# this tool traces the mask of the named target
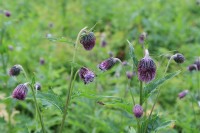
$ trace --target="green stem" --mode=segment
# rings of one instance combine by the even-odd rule
[[[130,92],[134,106],[135,104],[135,102],[133,94],[131,90],[130,84],[131,82],[131,80],[129,80],[128,88]]]
[[[42,128],[43,133],[45,133],[45,129],[44,124],[41,113],[40,112],[39,106],[38,106],[35,93],[34,88],[32,84],[29,84],[30,88],[31,88],[34,100],[35,106],[37,110],[37,111],[40,121]]]
[[[142,107],[143,100],[142,95],[143,97],[143,84],[141,80],[140,82],[140,104]]]
[[[137,121],[138,133],[142,132],[140,130],[140,121],[138,119]]]
[[[64,108],[64,112],[62,120],[60,129],[59,133],[63,133],[62,132],[64,126],[64,123],[66,118],[68,107],[70,102],[72,87],[72,82],[74,70],[74,65],[75,59],[77,48],[79,41],[79,39],[83,31],[86,30],[87,27],[86,27],[82,29],[79,33],[76,40],[74,54],[73,53],[73,58],[71,68],[70,80],[68,88],[66,103]]]
[[[39,107],[37,103],[36,94],[35,96],[34,86],[32,84],[28,83],[31,89],[33,96],[35,107],[37,112],[36,113],[36,117],[37,115],[38,114],[42,129],[43,133],[45,133],[45,129],[44,124],[41,113]],[[27,82],[29,81],[25,70],[24,70],[22,66],[20,66],[21,69],[23,73],[25,78],[26,78]]]

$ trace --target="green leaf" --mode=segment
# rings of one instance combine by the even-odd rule
[[[160,124],[155,130],[156,131],[161,130],[159,129],[163,129],[171,125],[176,121],[172,120],[169,120],[171,121],[166,121]]]
[[[129,45],[130,51],[130,55],[136,68],[137,68],[138,63],[138,59],[136,57],[133,45],[127,40],[127,41]]]
[[[170,79],[171,79],[180,73],[181,71],[180,70],[173,73],[171,73],[162,78],[151,82],[146,86],[144,87],[144,91],[143,100],[144,98],[143,102],[154,92],[155,92],[158,87]]]
[[[36,95],[38,99],[41,99],[43,105],[47,105],[47,103],[50,105],[52,105],[59,109],[63,114],[64,108],[64,106],[62,101],[60,97],[51,90],[49,90],[49,91],[45,93],[41,92],[37,92],[39,93]]]

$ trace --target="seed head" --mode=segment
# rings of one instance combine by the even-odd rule
[[[175,54],[173,58],[176,63],[180,64],[184,62],[185,60],[185,58],[182,54],[178,53],[176,54]]]
[[[19,100],[25,100],[28,90],[27,86],[25,85],[27,84],[19,84],[14,90],[12,94],[12,97]]]
[[[20,68],[22,68],[21,65],[14,65],[9,71],[9,75],[12,76],[18,76],[20,73],[22,69]]]
[[[140,118],[143,114],[143,110],[142,106],[141,106],[139,104],[135,105],[135,107],[133,108],[133,112],[136,118]]]
[[[121,62],[120,59],[111,57],[107,59],[100,63],[98,66],[100,70],[105,71],[110,69],[114,66],[117,61]]]
[[[198,57],[196,61],[193,63],[196,64],[198,71],[200,71],[200,57]]]
[[[83,46],[85,49],[86,50],[92,50],[95,45],[96,39],[96,38],[93,32],[91,32],[87,33],[82,34],[81,38],[80,36],[80,42]]]
[[[139,43],[142,44],[143,44],[146,38],[147,38],[147,34],[148,33],[144,32],[140,35],[139,39]]]
[[[185,90],[181,92],[178,94],[179,99],[181,99],[185,97],[189,91],[187,90]]]
[[[79,76],[81,79],[82,80],[83,80],[85,84],[87,84],[91,82],[93,82],[93,81],[95,77],[95,75],[92,71],[85,67],[82,67],[79,71]]]
[[[36,84],[34,85],[36,90],[41,90],[41,84],[37,82],[38,83],[34,83]]]
[[[188,67],[188,71],[193,72],[191,71],[198,70],[197,65],[195,64],[190,65]]]
[[[5,11],[4,13],[6,17],[10,17],[11,15],[12,14],[8,11]]]
[[[155,78],[156,72],[156,66],[154,62],[151,57],[150,58],[147,48],[145,51],[145,57],[140,60],[138,66],[138,76],[139,80],[147,83],[151,81]]]

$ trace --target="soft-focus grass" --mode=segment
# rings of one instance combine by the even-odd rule
[[[196,78],[198,73],[190,73],[186,71],[186,67],[194,62],[197,56],[200,56],[200,23],[200,6],[196,4],[196,0],[165,0],[122,0],[118,1],[114,0],[101,0],[97,1],[91,0],[70,0],[66,1],[48,0],[19,0],[15,1],[11,0],[0,0],[0,9],[11,11],[11,17],[7,18],[2,13],[0,16],[0,22],[6,30],[3,40],[4,54],[7,55],[7,70],[12,66],[16,64],[20,64],[28,71],[29,76],[35,71],[37,79],[42,85],[42,91],[45,92],[51,87],[56,94],[60,95],[63,100],[65,99],[69,78],[70,64],[73,51],[73,44],[80,29],[86,26],[91,27],[98,22],[94,30],[97,40],[96,45],[92,51],[85,51],[81,45],[79,45],[76,61],[78,66],[86,66],[93,70],[99,74],[95,82],[86,86],[77,78],[74,89],[75,93],[83,92],[86,96],[74,98],[70,107],[69,117],[67,118],[65,130],[72,132],[127,132],[128,126],[136,127],[136,122],[133,116],[124,111],[114,108],[107,108],[98,104],[97,101],[101,101],[110,103],[122,100],[131,103],[131,98],[129,94],[124,100],[124,94],[126,86],[128,82],[124,72],[131,70],[131,67],[122,67],[118,65],[108,72],[102,74],[97,69],[97,64],[103,60],[109,57],[108,52],[113,52],[116,57],[120,51],[125,53],[123,60],[127,60],[131,64],[127,40],[133,41],[137,42],[139,34],[144,31],[148,32],[148,37],[150,53],[157,63],[158,69],[157,78],[162,76],[164,70],[167,63],[167,58],[161,58],[160,54],[173,54],[174,50],[184,54],[186,60],[183,65],[177,66],[173,61],[170,66],[169,73],[175,71],[181,68],[183,72],[177,77],[163,85],[161,95],[155,111],[167,120],[171,119],[176,120],[174,128],[169,128],[161,132],[191,132],[193,127],[198,126],[200,123],[194,124],[194,113],[192,109],[192,95],[195,94],[198,87]],[[14,112],[14,108],[20,112],[13,117],[13,127],[12,132],[26,132],[29,130],[35,130],[35,121],[33,121],[34,107],[31,101],[26,102],[8,101],[2,103],[7,106],[7,111]],[[45,123],[49,132],[57,132],[61,119],[61,113],[53,107],[44,107],[43,112]],[[25,81],[22,75],[16,79],[11,78],[0,68],[0,92],[8,98],[17,84]],[[100,32],[106,32],[108,45],[104,48],[100,46]],[[183,101],[177,98],[178,93],[185,89],[189,89],[191,93]],[[137,98],[138,88],[137,77],[134,77],[132,84],[135,94]],[[114,96],[119,98],[88,98],[87,94],[91,94],[101,96]],[[51,41],[46,38],[46,34],[51,34],[53,38],[63,38],[64,42],[58,41]],[[0,130],[8,132],[8,128],[3,118],[1,118],[1,123]],[[139,58],[143,57],[140,45],[135,45],[136,51]],[[196,118],[199,118],[199,107],[195,101],[194,106],[197,114]],[[121,70],[120,77],[115,77],[115,70]],[[45,58],[45,66],[39,63],[40,58]],[[10,44],[15,48],[12,52],[7,49]],[[48,24],[54,24],[51,29]],[[149,109],[153,102],[149,102]]]

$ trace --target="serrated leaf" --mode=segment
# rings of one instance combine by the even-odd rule
[[[47,102],[51,105],[55,106],[57,108],[63,113],[64,109],[64,106],[62,101],[60,97],[51,90],[49,90],[49,91],[45,93],[41,92],[38,92],[37,97],[39,100],[40,98],[43,104],[44,102],[44,105],[47,105]]]
[[[167,81],[171,79],[180,73],[182,71],[177,71],[173,73],[171,73],[162,78],[151,82],[146,86],[144,87],[144,91],[143,100],[144,98],[143,102],[154,92],[155,92],[158,87]]]
[[[127,40],[128,44],[129,44],[130,52],[129,52],[135,66],[137,68],[138,63],[138,59],[136,57],[133,45]]]

